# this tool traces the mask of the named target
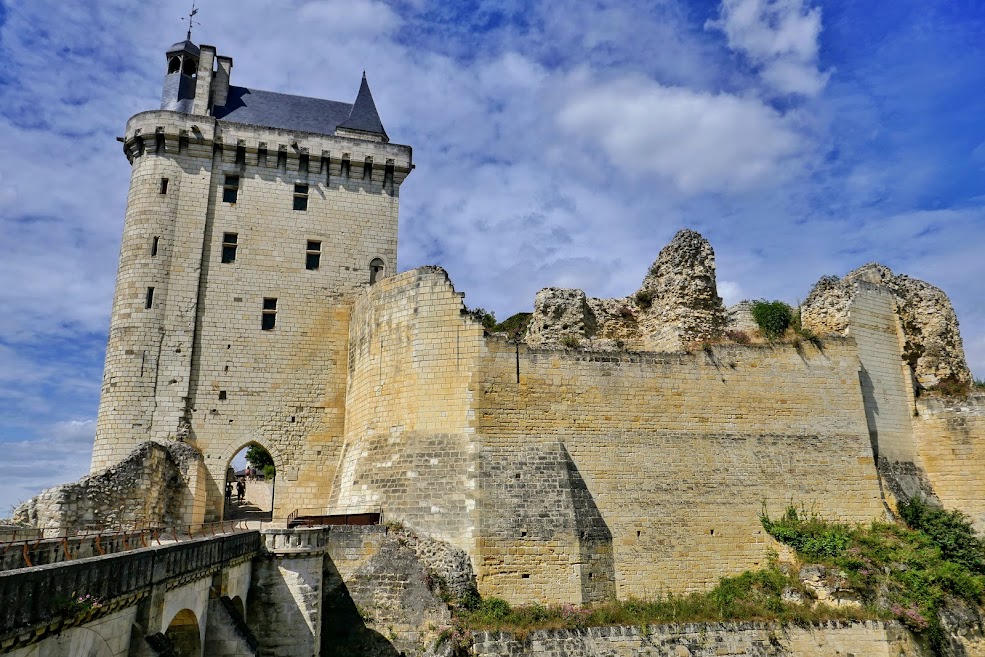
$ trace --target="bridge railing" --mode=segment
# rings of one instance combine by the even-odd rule
[[[118,554],[87,558],[0,573],[0,640],[32,627],[42,626],[62,617],[75,617],[121,598],[136,594],[166,580],[187,575],[257,553],[262,548],[259,532],[251,531],[135,550]]]
[[[80,528],[70,527],[45,529],[43,534],[20,539],[16,533],[8,534],[6,540],[0,539],[0,571],[37,566],[89,557],[101,556],[191,539],[248,530],[244,522],[236,520],[166,527],[120,528],[93,527]]]

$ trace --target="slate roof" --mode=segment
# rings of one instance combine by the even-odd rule
[[[168,55],[184,52],[189,53],[197,57],[200,55],[200,48],[189,40],[183,40],[185,41],[178,42],[172,45],[165,53]]]
[[[366,79],[366,75],[364,70],[359,91],[356,100],[348,117],[339,127],[356,130],[386,135]]]
[[[341,127],[386,135],[370,92],[365,72],[355,104],[266,91],[244,87],[230,86],[226,105],[213,107],[214,118],[226,121],[323,134],[333,134],[337,127]]]

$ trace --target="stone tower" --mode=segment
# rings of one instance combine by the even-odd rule
[[[229,459],[245,445],[255,441],[270,450],[279,471],[276,511],[288,513],[330,485],[343,433],[349,312],[353,293],[396,271],[399,186],[413,167],[411,147],[389,143],[364,74],[354,104],[231,86],[232,58],[217,55],[215,47],[184,41],[167,49],[161,108],[131,116],[122,139],[132,170],[92,463],[93,471],[117,462],[143,440],[177,438],[202,450],[210,476],[207,518],[221,515],[221,491]]]

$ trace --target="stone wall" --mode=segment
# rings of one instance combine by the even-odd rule
[[[16,649],[6,653],[8,657],[126,657],[130,656],[131,629],[136,613],[136,606],[131,606],[103,616],[82,626],[66,629],[40,643]]]
[[[913,419],[913,431],[918,456],[935,493],[946,508],[959,510],[969,515],[979,531],[985,531],[985,459],[981,458],[985,447],[985,395],[979,393],[960,399],[952,399],[923,395],[916,400],[916,415]]]
[[[931,651],[913,639],[912,635],[897,623],[873,622],[860,623],[823,623],[808,627],[783,626],[761,622],[629,627],[607,627],[578,630],[546,630],[533,632],[521,640],[507,633],[491,632],[480,633],[475,637],[474,650],[476,657],[516,657],[524,655],[540,655],[546,657],[586,657],[603,654],[613,657],[742,657],[750,655],[765,657],[842,657],[854,655],[868,657],[930,657]]]
[[[774,515],[791,502],[806,504],[835,519],[865,523],[883,514],[858,378],[858,354],[852,340],[830,339],[819,349],[813,345],[719,346],[695,353],[645,354],[533,349],[484,333],[465,313],[461,300],[441,269],[427,268],[405,273],[379,284],[354,307],[345,448],[332,499],[337,511],[383,509],[386,517],[465,549],[473,562],[480,591],[517,602],[540,600],[576,602],[706,588],[723,575],[754,567],[765,557],[766,539],[758,522],[763,500]]]
[[[201,497],[199,470],[202,456],[188,444],[172,441],[167,443],[146,442],[137,447],[122,461],[73,483],[60,485],[46,490],[19,506],[14,512],[14,521],[47,530],[70,530],[105,527],[129,529],[190,524],[202,519],[195,517],[196,503]]]

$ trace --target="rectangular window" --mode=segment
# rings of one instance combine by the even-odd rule
[[[371,157],[367,157],[364,162],[363,174],[362,176],[363,180],[371,180],[372,176],[373,161]]]
[[[262,320],[261,325],[262,330],[271,330],[275,327],[277,307],[277,298],[264,298],[263,301]]]
[[[287,163],[287,150],[279,150],[277,156],[277,168],[281,171],[286,171]]]
[[[226,400],[227,398],[227,391],[223,390],[219,391],[218,399],[221,400]]]
[[[317,270],[320,264],[321,246],[321,241],[307,241],[306,260],[306,270]]]
[[[309,170],[309,155],[306,153],[302,153],[299,157],[299,172],[303,175],[308,174]]]
[[[294,184],[293,209],[297,211],[303,211],[307,210],[308,200],[308,192],[309,186],[306,184]]]
[[[155,236],[152,241],[151,254],[152,257],[156,257],[158,253],[159,243],[159,237]]]
[[[159,193],[163,195],[163,194],[167,194],[168,190],[169,180],[168,178],[161,178],[160,185]]]
[[[267,148],[265,142],[260,142],[258,148],[257,159],[258,157],[257,164],[260,167],[265,167],[267,158]]]
[[[236,165],[241,168],[245,167],[246,161],[246,150],[245,145],[238,145],[236,150],[235,161]]]
[[[165,153],[166,146],[165,145],[165,136],[163,132],[157,132],[155,135],[155,154],[160,155]]]
[[[233,204],[237,202],[240,176],[236,175],[226,175],[224,180],[223,195],[223,202]]]
[[[155,287],[148,287],[146,293],[145,308],[148,309],[152,308],[153,304],[154,292]]]
[[[350,159],[346,154],[341,161],[341,177],[344,179],[348,179],[350,175]]]
[[[223,236],[221,263],[230,263],[235,262],[238,239],[238,234],[232,233],[224,233]]]

